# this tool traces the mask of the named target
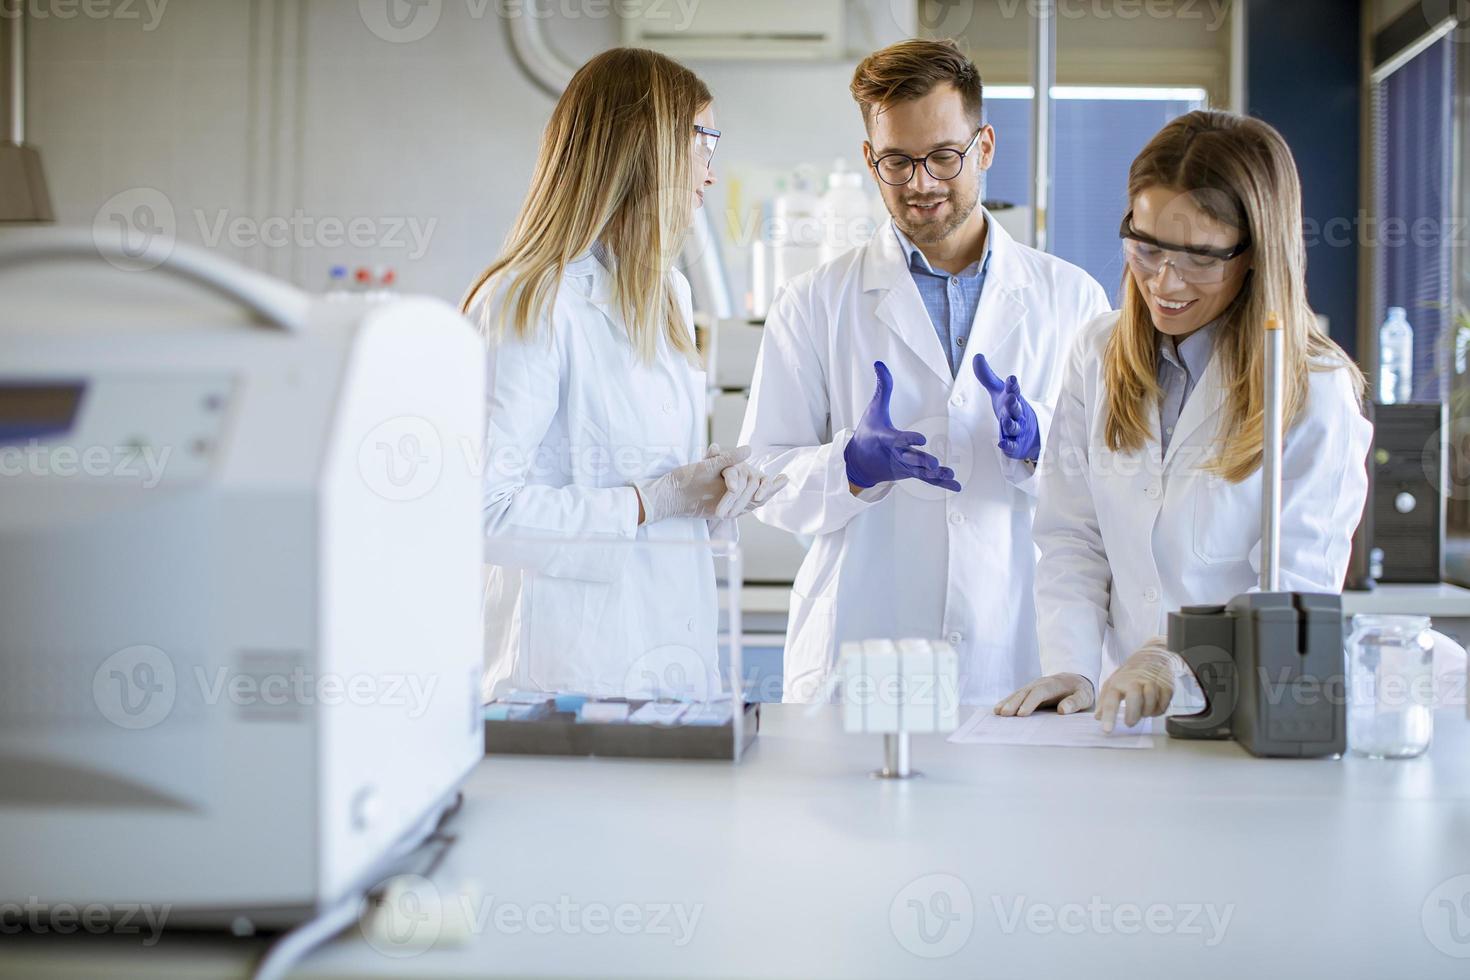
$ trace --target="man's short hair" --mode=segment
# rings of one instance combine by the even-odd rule
[[[981,123],[982,105],[982,79],[973,62],[962,52],[953,40],[931,40],[911,39],[882,49],[868,56],[857,66],[850,88],[851,93],[862,109],[865,125],[871,125],[873,112],[926,96],[941,84],[950,83],[961,95],[965,109],[977,126]]]

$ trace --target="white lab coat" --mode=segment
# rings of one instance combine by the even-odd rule
[[[752,445],[759,466],[786,474],[791,484],[755,514],[767,524],[816,538],[793,585],[784,666],[784,698],[804,702],[820,696],[841,641],[899,636],[947,639],[960,653],[961,697],[966,703],[992,702],[1038,671],[1033,592],[1035,551],[1031,530],[1035,485],[1033,467],[1005,458],[998,449],[999,431],[991,400],[970,369],[971,354],[984,353],[1000,376],[1015,374],[1037,414],[1045,440],[1070,343],[1084,324],[1109,307],[1104,291],[1088,274],[1058,258],[1018,244],[987,215],[992,255],[963,368],[955,379],[890,223],[870,243],[792,281],[777,297],[767,321],[741,441]],[[956,494],[910,480],[851,495],[843,452],[874,394],[876,360],[883,360],[894,374],[893,424],[927,434],[928,450],[953,469],[964,490]]]
[[[1074,350],[1041,467],[1036,537],[1041,554],[1036,581],[1043,673],[1073,672],[1088,677],[1095,686],[1152,637],[1167,634],[1167,614],[1189,604],[1220,604],[1259,587],[1261,507],[1260,470],[1237,485],[1208,472],[1226,399],[1219,356],[1213,357],[1182,410],[1167,452],[1161,458],[1157,411],[1152,413],[1153,434],[1142,452],[1114,453],[1105,442],[1103,351],[1120,315],[1112,312],[1090,324]],[[1306,411],[1284,437],[1280,565],[1282,591],[1339,592],[1367,491],[1366,458],[1372,427],[1361,413],[1346,370],[1312,370]]]
[[[678,518],[638,527],[639,501],[631,483],[700,459],[706,450],[706,374],[663,343],[652,365],[638,359],[611,293],[611,275],[590,253],[571,263],[560,283],[550,330],[527,342],[510,333],[488,345],[488,423],[482,496],[486,542],[486,697],[497,696],[510,689],[577,692],[606,696],[673,694],[702,698],[720,690],[716,653],[717,597],[708,521]],[[469,313],[476,324],[502,296],[481,290]],[[693,333],[688,282],[673,272],[684,317]]]

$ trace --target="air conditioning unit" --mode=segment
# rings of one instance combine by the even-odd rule
[[[623,14],[623,40],[626,45],[654,49],[675,58],[833,60],[844,57],[844,20],[846,0],[696,0],[625,0],[619,6]]]

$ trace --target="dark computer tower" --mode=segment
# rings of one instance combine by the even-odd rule
[[[1370,496],[1368,540],[1372,543],[1368,560],[1377,581],[1387,583],[1438,583],[1443,578],[1446,510],[1444,495],[1447,449],[1447,413],[1444,405],[1436,403],[1373,406],[1375,433],[1369,457]]]

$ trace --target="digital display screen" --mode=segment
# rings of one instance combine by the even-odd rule
[[[77,383],[9,383],[0,381],[0,443],[13,443],[44,438],[69,431],[76,419],[85,389],[84,385]]]

